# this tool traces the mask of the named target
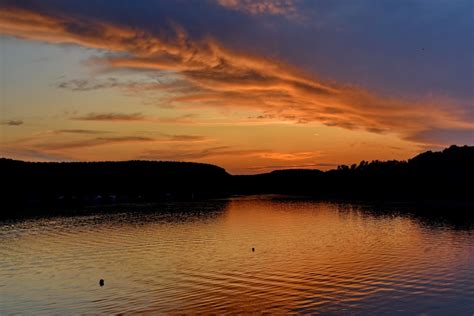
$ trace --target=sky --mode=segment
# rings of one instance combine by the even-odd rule
[[[176,160],[218,164],[233,174],[250,174],[288,168],[313,168],[325,170],[365,160],[405,160],[425,150],[438,150],[453,144],[474,146],[474,2],[459,0],[339,1],[305,0],[129,0],[59,1],[0,0],[0,156],[31,161]]]

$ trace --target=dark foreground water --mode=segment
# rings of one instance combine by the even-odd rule
[[[391,212],[357,205],[283,200],[264,197],[202,203],[183,203],[149,206],[138,211],[132,207],[124,208],[113,214],[42,218],[0,223],[0,314],[30,314],[191,313],[244,313],[379,314],[409,314],[472,315],[474,311],[474,232],[467,224]],[[105,286],[100,287],[98,281],[105,278]]]

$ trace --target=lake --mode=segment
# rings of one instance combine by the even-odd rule
[[[469,222],[447,220],[440,216],[426,217],[379,207],[356,204],[307,201],[274,196],[255,196],[203,202],[111,207],[97,207],[85,214],[74,216],[50,216],[0,222],[0,314],[19,314],[202,313],[226,313],[391,314],[457,314],[472,315],[474,311],[474,228]],[[105,279],[105,286],[99,286],[99,279]]]

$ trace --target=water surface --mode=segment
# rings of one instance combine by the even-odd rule
[[[117,313],[222,313],[247,312],[334,314],[400,313],[457,314],[473,315],[474,311],[474,235],[470,225],[457,225],[432,218],[420,217],[359,205],[291,200],[265,197],[253,197],[210,202],[180,203],[142,207],[122,207],[114,213],[94,214],[70,217],[49,217],[0,222],[0,314]],[[98,281],[105,278],[105,286],[100,287]]]

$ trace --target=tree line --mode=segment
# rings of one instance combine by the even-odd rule
[[[235,194],[282,194],[301,195],[315,198],[332,199],[384,200],[382,199],[435,200],[439,199],[473,201],[474,157],[474,146],[453,146],[438,152],[427,151],[406,161],[365,161],[348,166],[342,165],[332,170],[325,171],[301,169],[279,170],[268,173],[253,175],[231,175],[222,168],[208,164],[181,162],[157,161],[91,162],[27,162],[2,158],[0,164],[3,186],[1,197],[4,205],[15,207],[22,205],[27,206],[85,204],[126,203],[152,202],[167,200],[194,200],[229,196]]]

